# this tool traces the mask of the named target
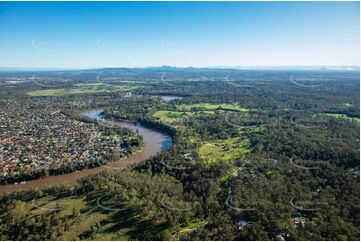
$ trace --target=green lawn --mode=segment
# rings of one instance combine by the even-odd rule
[[[198,104],[193,104],[189,105],[185,104],[179,105],[176,106],[176,111],[159,110],[152,115],[154,118],[162,122],[172,125],[177,126],[177,124],[181,118],[187,118],[188,116],[192,116],[202,114],[214,114],[216,110],[226,111],[247,112],[251,110],[242,108],[235,104],[217,104],[201,103]]]
[[[79,236],[90,231],[94,225],[96,226],[103,221],[110,222],[104,224],[96,234],[96,239],[103,240],[129,240],[129,238],[125,235],[130,228],[120,228],[114,232],[111,228],[117,227],[117,223],[111,223],[110,220],[111,216],[116,212],[110,212],[98,208],[95,202],[89,202],[87,197],[73,197],[57,198],[53,196],[45,196],[28,203],[22,202],[27,208],[28,213],[26,215],[27,219],[46,214],[58,213],[59,218],[71,218],[65,230],[60,237],[53,239],[62,240],[79,240]],[[74,211],[78,211],[78,217],[75,219],[72,218]],[[112,232],[108,232],[107,229],[112,230]]]
[[[355,122],[358,122],[359,124],[360,120],[359,118],[351,117],[350,117],[345,114],[339,114],[327,113],[323,113],[319,115],[326,116],[337,118],[344,119]]]
[[[196,112],[186,111],[173,111],[161,110],[156,112],[151,116],[160,121],[174,126],[177,127],[177,126],[182,118],[188,118],[186,117],[202,114],[214,114],[214,112],[212,111],[200,111]]]
[[[219,179],[223,182],[228,180],[233,177],[236,177],[238,174],[239,169],[240,171],[240,167],[233,166],[232,168],[225,173],[226,174]]]
[[[244,112],[251,111],[248,109],[242,108],[237,104],[215,104],[203,103],[199,103],[197,104],[187,104],[177,105],[177,110],[182,111],[190,111],[193,109],[191,108],[196,108],[210,110],[224,109],[237,111]]]
[[[168,111],[163,110],[155,112],[152,116],[158,120],[162,122],[170,124],[174,124],[176,122],[178,118],[186,117],[190,114],[188,114],[184,112]]]
[[[195,221],[190,221],[190,222],[182,226],[178,232],[179,233],[185,233],[190,232],[198,228],[207,224],[208,222],[205,220],[193,220]]]
[[[81,87],[87,87],[102,86],[111,86],[110,84],[95,82],[97,83],[78,83],[74,84],[74,86]]]
[[[237,137],[235,138],[230,138],[225,140],[221,140],[213,142],[206,142],[199,148],[198,153],[200,157],[209,163],[214,163],[220,161],[226,161],[231,160],[235,158],[243,157],[252,150],[249,147],[249,141],[246,139],[242,139]]]
[[[32,205],[32,209],[30,213],[27,215],[31,216],[38,215],[45,213],[48,213],[54,211],[60,211],[60,217],[68,216],[72,214],[74,210],[80,211],[81,209],[85,208],[86,205],[82,198],[69,197],[58,199],[52,196],[44,196],[46,197],[39,198],[35,200],[30,203]]]

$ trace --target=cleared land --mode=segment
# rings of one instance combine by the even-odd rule
[[[355,117],[350,117],[345,114],[339,114],[327,113],[323,113],[319,115],[332,117],[336,118],[345,119],[350,121],[357,122],[359,123],[360,121],[360,119]]]
[[[160,121],[171,125],[177,128],[178,128],[181,126],[179,125],[183,118],[184,119],[193,116],[199,115],[202,114],[206,114],[210,115],[214,114],[214,111],[198,111],[194,112],[190,111],[172,111],[162,110],[154,113],[152,116]]]
[[[230,138],[225,140],[221,140],[214,142],[209,142],[205,143],[200,147],[198,152],[200,157],[205,160],[209,163],[214,163],[220,161],[224,161],[231,160],[235,158],[243,157],[252,150],[249,147],[249,141],[238,137],[236,138]]]
[[[176,127],[179,127],[179,122],[183,119],[188,117],[193,116],[204,114],[213,115],[217,110],[222,112],[226,111],[241,112],[247,112],[251,110],[242,108],[237,104],[218,104],[200,103],[198,104],[189,104],[176,105],[176,110],[160,110],[155,112],[152,116],[162,122],[170,124]]]
[[[242,158],[251,151],[249,141],[244,135],[245,133],[252,132],[261,132],[264,128],[260,126],[246,126],[242,127],[239,127],[239,137],[225,139],[225,140],[210,141],[200,140],[195,137],[190,137],[190,141],[192,142],[201,144],[198,150],[199,156],[205,161],[210,164],[223,161],[228,161],[237,158]],[[234,115],[238,113],[244,115],[251,110],[242,108],[237,104],[218,104],[200,103],[198,104],[194,104],[186,105],[188,104],[176,105],[176,111],[160,110],[155,112],[152,116],[159,121],[169,124],[178,129],[183,129],[182,121],[188,118],[199,115],[213,115],[217,112],[234,112]]]
[[[31,96],[62,96],[66,95],[83,94],[88,94],[106,92],[107,92],[130,91],[140,87],[141,86],[115,86],[110,88],[95,86],[91,88],[80,88],[60,89],[55,89],[39,90],[28,92],[27,94]]]
[[[187,224],[182,225],[182,226],[178,232],[179,233],[187,233],[192,231],[198,228],[207,224],[207,221],[203,220],[195,220],[193,221],[192,221]]]
[[[177,105],[177,110],[180,111],[190,111],[196,109],[215,110],[224,110],[235,111],[246,112],[251,110],[243,108],[242,108],[237,104],[214,104],[204,103],[200,103],[198,104],[192,104],[188,105],[188,104]]]
[[[20,201],[17,205],[22,211],[26,212],[25,219],[37,219],[43,216],[51,216],[52,213],[58,213],[58,218],[64,221],[64,226],[68,229],[59,237],[57,237],[55,232],[52,240],[79,240],[85,235],[93,232],[94,228],[99,226],[99,224],[105,221],[109,221],[111,217],[117,212],[115,211],[107,211],[102,209],[97,206],[96,202],[91,200],[91,196],[87,197],[79,197],[66,196],[63,198],[57,198],[50,195],[35,199],[30,203]],[[112,229],[116,226],[116,229],[119,225],[115,223],[107,223],[106,226],[102,227],[98,233],[96,238],[100,240],[112,240],[117,239],[126,240],[130,238],[127,235],[129,228],[124,228],[117,230]],[[79,215],[75,221],[71,219],[75,214]],[[114,233],[109,233],[108,230],[114,230]]]

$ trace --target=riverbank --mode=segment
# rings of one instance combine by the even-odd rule
[[[121,121],[107,120],[101,117],[102,109],[97,109],[88,111],[81,113],[86,117],[96,119],[111,125],[127,128],[136,132],[141,136],[142,136],[145,142],[144,149],[118,161],[101,166],[89,169],[85,169],[69,173],[56,176],[51,176],[39,179],[27,181],[26,183],[4,185],[0,185],[0,194],[8,193],[23,190],[30,190],[34,188],[51,186],[64,183],[75,183],[80,178],[109,169],[122,169],[131,165],[147,159],[166,149],[170,148],[173,143],[171,137],[157,130],[148,128],[138,123],[136,124]]]

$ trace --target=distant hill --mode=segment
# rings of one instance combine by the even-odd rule
[[[286,71],[294,70],[299,71],[305,70],[306,71],[359,71],[361,67],[357,66],[223,66],[201,67],[180,67],[168,66],[164,65],[157,67],[115,67],[93,68],[32,68],[4,67],[0,67],[0,72],[24,72],[59,71],[63,72],[70,71],[95,72],[126,72],[149,71],[163,72],[170,71],[214,71],[218,70],[222,71],[227,70],[251,70]]]

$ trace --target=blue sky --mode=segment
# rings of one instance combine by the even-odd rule
[[[302,65],[310,66],[321,65],[359,65],[360,51],[359,47],[360,41],[360,9],[359,2],[142,2],[0,2],[0,67],[79,68],[129,66],[133,67],[166,65],[177,66],[274,66],[285,65],[289,66]]]

